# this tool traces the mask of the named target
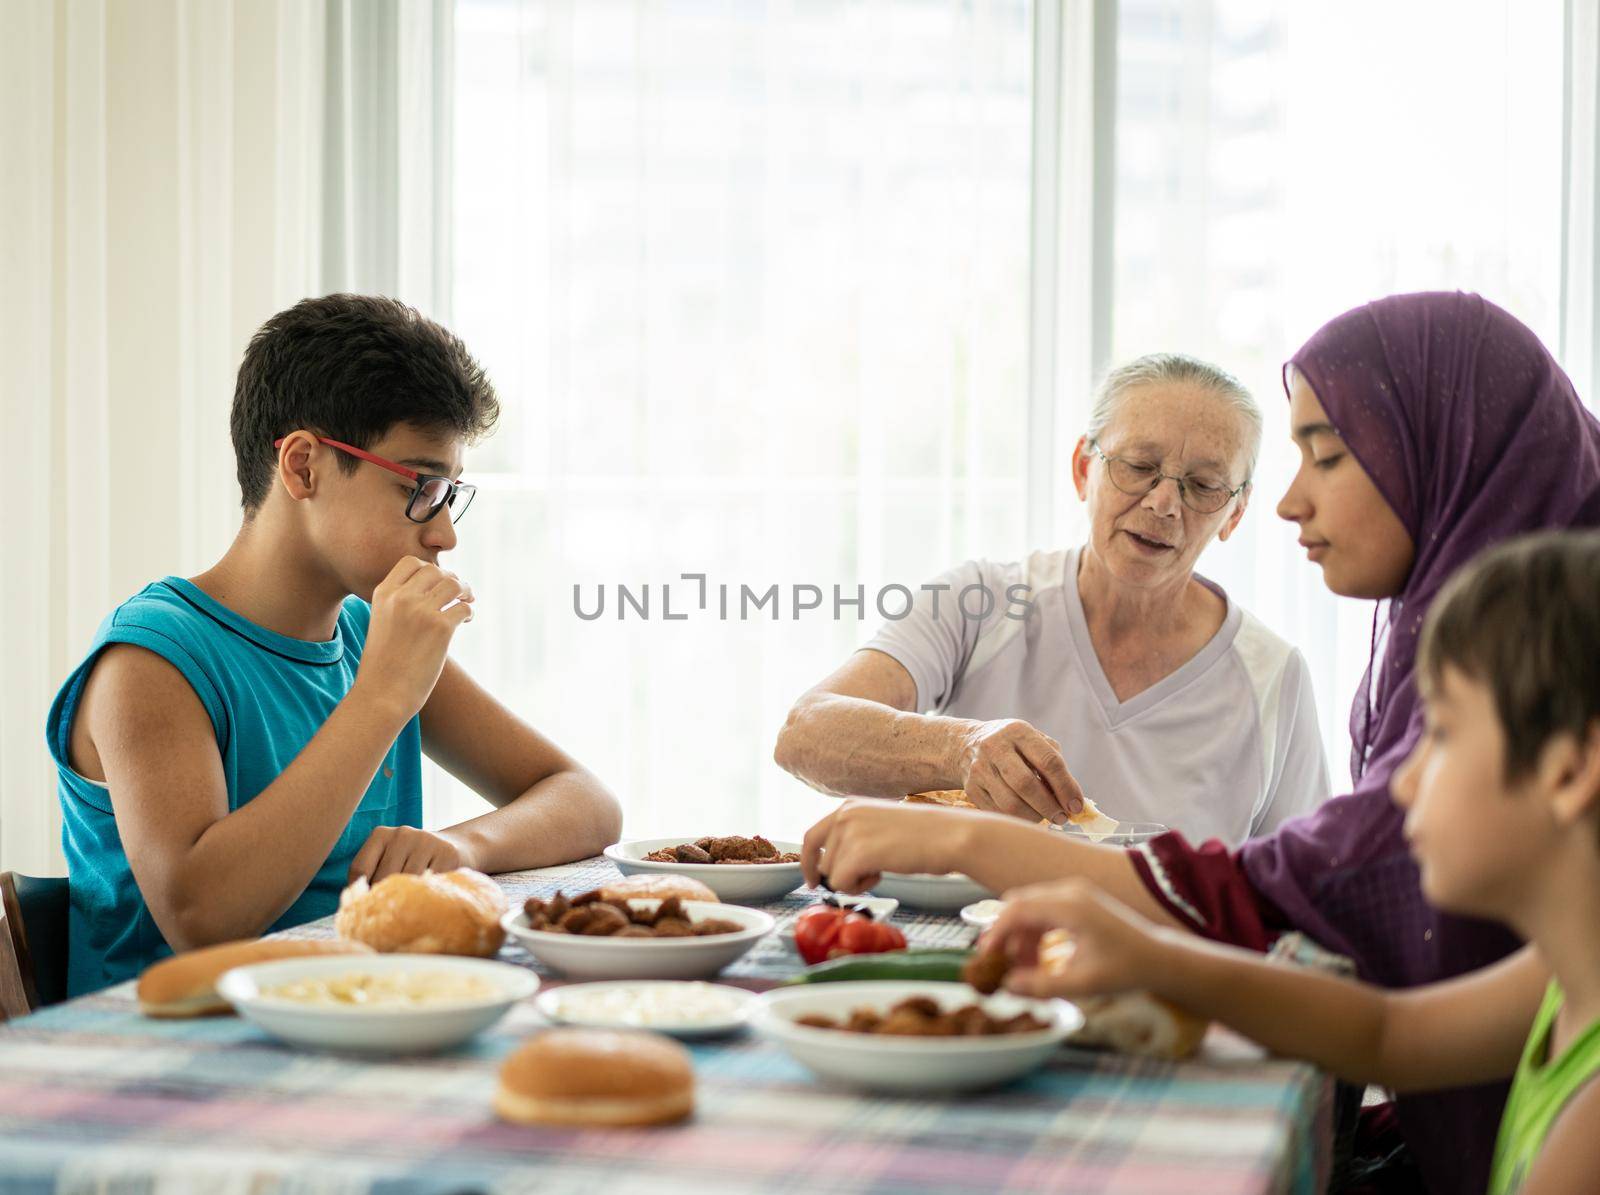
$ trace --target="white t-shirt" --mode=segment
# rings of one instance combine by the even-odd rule
[[[1078,549],[1036,552],[1020,563],[966,562],[922,587],[906,617],[886,623],[864,647],[890,655],[905,667],[917,686],[916,710],[974,719],[1020,718],[1060,742],[1066,764],[1087,795],[1117,820],[1155,822],[1184,832],[1193,842],[1218,837],[1231,845],[1264,833],[1326,801],[1330,787],[1308,670],[1300,653],[1235,604],[1213,582],[1197,577],[1228,603],[1222,627],[1199,652],[1170,675],[1126,701],[1118,702],[1091,643],[1077,584]]]

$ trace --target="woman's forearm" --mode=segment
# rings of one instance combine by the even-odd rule
[[[900,797],[912,792],[962,787],[960,762],[966,736],[978,724],[968,720],[900,711],[875,701],[818,691],[796,702],[779,736],[774,757],[780,766],[817,789],[838,796]]]

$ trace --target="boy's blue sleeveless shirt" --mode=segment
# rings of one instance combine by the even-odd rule
[[[155,652],[183,673],[209,715],[223,765],[230,813],[245,804],[277,778],[321,727],[355,680],[370,619],[369,604],[351,596],[344,602],[332,640],[309,642],[286,637],[245,620],[184,579],[170,577],[150,585],[115,609],[101,625],[84,660],[68,678],[52,704],[47,723],[48,745],[57,767],[65,852],[71,881],[69,933],[69,992],[76,996],[135,976],[153,960],[171,953],[142,899],[123,849],[107,788],[79,776],[70,766],[70,730],[83,687],[100,653],[110,644],[127,643]],[[339,840],[307,889],[270,928],[281,929],[333,913],[352,858],[376,826],[421,825],[421,760],[419,720],[414,716],[395,741]]]

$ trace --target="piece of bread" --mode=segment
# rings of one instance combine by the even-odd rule
[[[465,868],[443,873],[393,874],[372,885],[362,876],[343,891],[335,921],[335,929],[342,937],[365,943],[383,954],[397,952],[492,957],[499,951],[506,933],[500,923],[505,900],[498,885],[484,874]]]
[[[719,899],[714,891],[704,883],[691,877],[671,874],[633,875],[609,882],[599,889],[601,901],[620,901],[639,898],[660,899],[676,896],[682,901],[703,901],[717,903]]]
[[[1116,832],[1120,823],[1102,812],[1090,797],[1084,796],[1082,809],[1077,814],[1068,814],[1068,822],[1081,828],[1092,841],[1097,842],[1108,835]]]
[[[1072,1044],[1103,1046],[1126,1054],[1168,1060],[1179,1060],[1189,1057],[1198,1049],[1210,1024],[1165,1000],[1145,992],[1130,992],[1109,996],[1078,998],[1074,1001],[1087,1018],[1084,1026],[1070,1040]],[[1069,933],[1059,928],[1042,934],[1039,945],[1039,964],[1046,974],[1061,972],[1074,947]]]
[[[1084,796],[1082,809],[1077,813],[1067,815],[1067,821],[1082,828],[1091,841],[1097,841],[1116,831],[1119,823],[1101,812],[1090,797]],[[935,805],[952,808],[977,809],[966,797],[964,790],[934,790],[904,796],[903,802]],[[1040,819],[1040,825],[1052,825],[1049,819]]]
[[[935,790],[919,793],[909,794],[902,799],[907,803],[917,803],[969,809],[976,808],[967,798],[964,790]]]
[[[328,940],[247,939],[184,952],[155,963],[142,972],[136,988],[142,1014],[156,1018],[185,1018],[232,1012],[232,1006],[216,992],[215,984],[223,973],[235,967],[307,956],[373,953],[370,947],[354,941]]]
[[[964,790],[935,790],[913,794],[909,794],[901,799],[906,803],[935,805],[948,808],[971,809],[978,809],[967,797]],[[1040,825],[1050,825],[1048,819],[1040,819]]]
[[[640,1126],[678,1122],[692,1114],[694,1105],[694,1075],[689,1053],[672,1039],[650,1032],[561,1028],[540,1033],[516,1049],[502,1064],[492,1106],[501,1118],[514,1123],[589,1126]]]

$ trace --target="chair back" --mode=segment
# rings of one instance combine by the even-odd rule
[[[0,873],[0,1019],[17,1016],[65,1000],[67,985],[68,911],[70,900],[69,880],[64,877],[33,877],[11,872]]]

